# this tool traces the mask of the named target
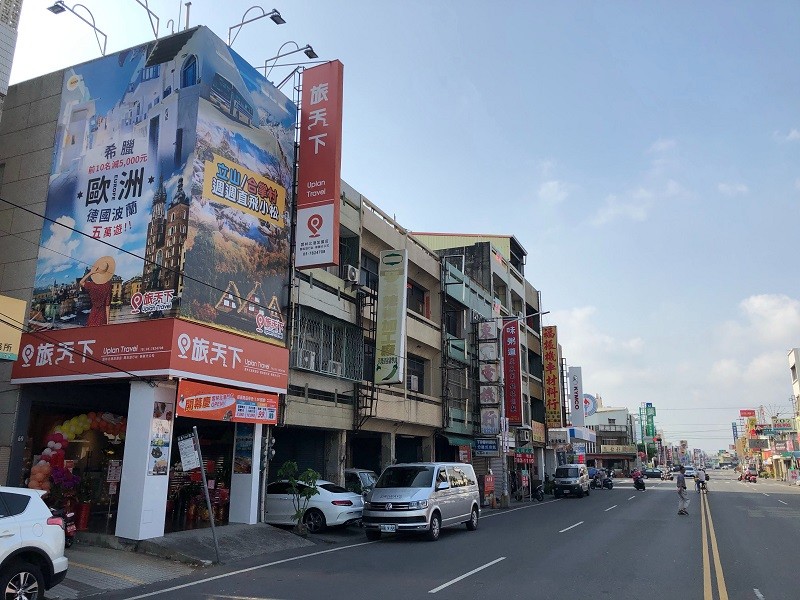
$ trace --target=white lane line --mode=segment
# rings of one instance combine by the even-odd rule
[[[758,589],[754,588],[753,590],[758,600],[764,600],[765,598],[761,592]]]
[[[428,593],[434,594],[443,589],[466,578],[501,561],[507,557],[501,557],[497,559],[464,574],[443,584],[438,587],[431,590],[430,589]]]
[[[768,497],[769,495],[770,494],[764,493],[763,494],[763,495]]]
[[[196,581],[190,582],[135,596],[128,597],[124,600],[140,600],[140,599],[163,594],[217,580],[281,564],[292,562],[306,558],[376,543],[379,542],[365,542],[319,551],[303,555],[275,561],[255,566],[204,578]]]
[[[635,498],[637,496],[632,496],[627,499],[630,500],[631,500]]]
[[[778,501],[785,505],[788,505],[788,503],[783,501],[779,499]]]
[[[619,505],[614,505],[606,509],[605,510],[604,512],[607,512],[617,507]]]
[[[559,531],[559,533],[562,533],[572,529],[584,523],[584,521],[582,521],[577,523]]]

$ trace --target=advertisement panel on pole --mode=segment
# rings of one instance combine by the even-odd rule
[[[408,259],[406,250],[387,250],[381,252],[379,263],[379,282],[377,306],[377,323],[374,380],[376,385],[386,385],[404,382],[404,364],[406,336],[407,284]]]
[[[546,441],[546,436],[545,427],[544,423],[533,421],[531,423],[532,430],[531,435],[531,441],[537,443],[544,444]]]
[[[7,360],[12,361],[17,360],[22,332],[25,328],[25,314],[27,305],[26,301],[0,295],[0,340],[0,360]]]
[[[562,392],[559,362],[557,326],[544,326],[542,330],[543,362],[544,372],[545,413],[547,429],[562,427]]]
[[[486,435],[494,435],[499,434],[501,429],[500,414],[498,409],[493,407],[482,407],[480,411],[481,415],[481,434]]]
[[[499,443],[497,437],[491,438],[475,438],[475,443],[474,456],[479,457],[497,457],[500,455],[499,448]]]
[[[178,416],[182,416],[209,420],[272,425],[277,424],[278,398],[277,394],[268,394],[192,381],[184,379],[179,382],[177,412]]]
[[[568,373],[571,415],[570,416],[572,425],[582,427],[585,425],[585,415],[583,398],[582,373],[581,367],[568,367]]]
[[[740,417],[755,417],[757,412],[753,409],[740,409]]]
[[[205,26],[170,39],[177,45],[168,52],[153,42],[65,69],[52,163],[29,322],[32,329],[58,329],[135,322],[178,316],[279,345],[286,345],[284,318],[289,270],[289,203],[287,191],[293,188],[296,105]]]
[[[584,412],[586,417],[594,415],[597,412],[598,404],[596,397],[590,394],[584,394]]]
[[[297,199],[297,218],[295,248],[295,267],[300,268],[322,267],[339,264],[339,233],[341,178],[341,149],[343,90],[343,64],[337,60],[308,68],[303,71],[301,97],[301,120],[299,150]]]
[[[505,415],[511,424],[522,425],[522,393],[521,370],[519,323],[519,319],[513,318],[504,321],[502,325],[501,346],[503,369],[503,378]]]

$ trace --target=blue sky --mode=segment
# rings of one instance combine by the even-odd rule
[[[683,439],[710,452],[727,446],[738,409],[764,407],[768,414],[791,410],[787,350],[800,344],[800,284],[794,274],[800,206],[800,3],[791,2],[538,2],[408,1],[404,2],[308,0],[275,4],[288,23],[277,27],[267,18],[244,26],[233,48],[257,67],[285,42],[311,43],[322,59],[339,59],[346,65],[342,177],[410,230],[514,234],[528,251],[526,277],[541,291],[546,324],[555,324],[569,364],[582,366],[586,393],[599,393],[607,405],[635,407],[647,400],[658,408],[656,422],[671,442]],[[47,13],[48,0],[25,0],[12,83],[97,57],[100,52],[89,28],[72,15]],[[144,9],[132,1],[83,0],[108,38],[109,53],[153,38]],[[253,2],[193,0],[190,25],[206,24],[224,39]],[[160,16],[162,36],[168,19],[178,20],[179,1],[150,0],[149,7]],[[291,68],[277,67],[270,77],[279,82]]]

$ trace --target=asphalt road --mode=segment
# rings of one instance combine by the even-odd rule
[[[433,543],[409,536],[386,536],[379,542],[368,542],[352,529],[327,532],[314,548],[289,551],[224,566],[170,582],[102,596],[109,599],[186,598],[217,600],[406,599],[410,598],[469,599],[504,598],[539,599],[585,598],[590,599],[780,600],[800,598],[796,582],[796,554],[800,538],[800,488],[767,481],[750,484],[735,481],[733,472],[711,471],[710,492],[705,496],[690,490],[689,516],[679,516],[674,482],[648,480],[646,491],[635,491],[630,480],[618,480],[613,490],[592,490],[591,496],[515,505],[506,510],[484,510],[477,532],[468,532],[464,526],[443,531],[440,541]]]

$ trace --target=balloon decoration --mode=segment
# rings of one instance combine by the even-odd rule
[[[45,437],[44,441],[46,446],[41,453],[39,461],[32,467],[28,485],[29,489],[38,489],[49,491],[53,484],[68,487],[71,479],[63,475],[65,455],[65,451],[69,443],[88,430],[96,430],[106,434],[124,439],[127,422],[127,418],[106,412],[102,413],[89,412],[72,418],[55,427],[52,432]]]

